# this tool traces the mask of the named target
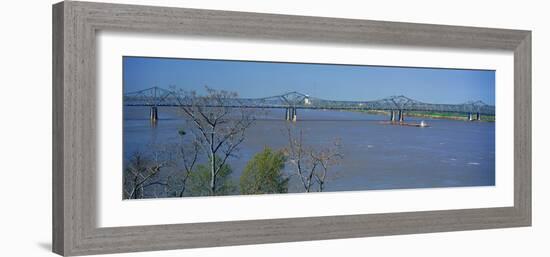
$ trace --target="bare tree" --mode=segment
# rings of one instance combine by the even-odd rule
[[[316,169],[317,163],[311,161],[307,153],[311,151],[303,145],[303,132],[301,129],[297,138],[293,136],[291,127],[287,127],[289,146],[285,151],[288,157],[289,162],[294,166],[295,175],[298,176],[306,192],[310,192],[313,184],[314,183],[313,176]]]
[[[310,155],[311,155],[312,160],[320,166],[320,171],[315,172],[314,176],[316,180],[318,187],[318,191],[321,192],[324,190],[324,186],[327,180],[328,176],[327,176],[330,168],[335,165],[338,165],[343,158],[342,149],[340,140],[336,139],[330,147],[323,148],[318,151],[311,151]]]
[[[156,185],[166,186],[164,185],[166,184],[155,180],[157,178],[160,171],[165,166],[165,162],[161,160],[158,153],[154,153],[152,158],[147,158],[141,153],[135,153],[126,165],[124,172],[124,199],[137,199],[146,197],[146,188]],[[155,191],[152,194],[158,196]]]
[[[174,152],[176,153],[176,157],[173,163],[175,170],[174,174],[167,179],[167,191],[171,192],[171,196],[183,197],[186,190],[188,179],[194,170],[198,160],[199,155],[201,151],[199,142],[195,138],[191,138],[191,136],[187,136],[187,132],[182,129],[177,132],[181,140],[174,147]],[[192,139],[187,140],[188,137]]]
[[[193,124],[196,130],[197,142],[201,145],[209,160],[210,172],[210,190],[211,195],[215,195],[217,178],[222,168],[226,163],[229,157],[234,156],[238,149],[238,146],[245,140],[245,131],[253,124],[254,120],[253,111],[243,108],[233,108],[237,99],[237,94],[232,92],[216,90],[206,87],[206,95],[200,96],[195,92],[179,92],[178,97],[181,108],[185,114]]]
[[[317,185],[317,191],[322,192],[328,177],[328,174],[331,167],[338,164],[343,157],[341,150],[341,144],[339,140],[334,141],[333,145],[316,150],[303,144],[303,132],[300,128],[298,137],[294,137],[291,127],[287,127],[289,145],[285,150],[288,157],[288,160],[294,168],[294,175],[298,176],[305,192],[310,192],[314,190],[314,186]]]

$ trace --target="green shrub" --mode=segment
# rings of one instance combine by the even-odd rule
[[[240,178],[240,194],[259,194],[280,193],[284,193],[288,192],[288,178],[284,176],[282,172],[286,161],[286,157],[282,151],[273,151],[271,148],[267,147],[261,152],[256,154],[247,164]]]
[[[187,181],[187,191],[190,196],[206,196],[211,195],[210,187],[211,175],[210,165],[199,164],[201,165],[197,165],[196,170],[191,173]],[[232,168],[228,164],[224,164],[221,168],[216,179],[216,188],[214,194],[217,195],[230,195],[236,193],[236,187],[235,183],[231,179]]]

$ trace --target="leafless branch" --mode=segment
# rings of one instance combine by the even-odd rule
[[[333,145],[316,149],[304,146],[303,139],[303,132],[300,128],[298,139],[293,134],[292,128],[288,125],[287,130],[289,145],[285,152],[286,152],[289,162],[294,166],[294,175],[298,176],[305,192],[311,192],[315,184],[317,184],[317,191],[323,191],[327,180],[329,171],[331,167],[338,164],[343,157],[341,150],[341,144],[339,140],[335,140]]]
[[[200,96],[195,92],[187,92],[181,91],[179,95],[178,100],[184,113],[192,122],[194,126],[194,130],[198,131],[198,139],[196,140],[201,146],[210,161],[210,171],[211,175],[210,188],[212,196],[216,194],[216,181],[220,171],[230,157],[238,150],[238,146],[244,141],[245,137],[244,132],[253,124],[254,120],[253,113],[243,108],[234,108],[230,106],[229,101],[235,101],[238,94],[221,90],[217,90],[206,87],[206,95]]]

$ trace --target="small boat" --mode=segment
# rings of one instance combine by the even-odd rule
[[[427,127],[428,125],[422,120],[419,125],[419,127]]]

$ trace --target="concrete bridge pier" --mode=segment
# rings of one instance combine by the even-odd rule
[[[476,115],[476,121],[480,121],[481,116],[479,112],[477,112]]]
[[[391,122],[395,122],[396,118],[395,112],[396,111],[392,110],[390,112],[390,120]]]
[[[399,110],[398,113],[398,118],[399,122],[404,122],[404,114],[403,110]]]
[[[152,106],[154,107],[151,107],[150,112],[150,121],[153,122],[157,122],[158,120],[158,108],[156,106]]]
[[[473,115],[470,111],[470,113],[468,113],[468,121],[473,121],[474,117],[473,119]]]
[[[292,107],[288,108],[286,108],[285,116],[285,120],[290,121],[296,121],[297,119],[297,109]]]
[[[290,108],[286,108],[285,111],[285,119],[286,121],[290,120]]]

